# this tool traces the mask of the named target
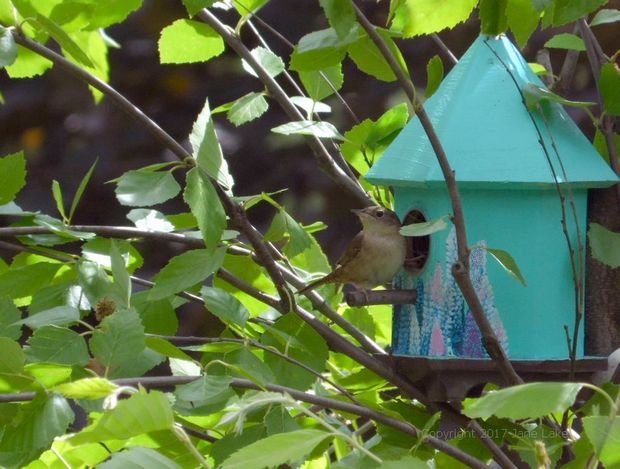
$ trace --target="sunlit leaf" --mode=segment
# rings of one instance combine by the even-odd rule
[[[393,2],[397,7],[394,12],[391,29],[402,32],[405,37],[409,37],[437,32],[447,28],[451,28],[458,24],[467,20],[478,2],[477,0],[452,0],[444,1],[439,3],[433,0],[402,0],[398,2]]]
[[[549,48],[566,49],[578,51],[584,51],[586,50],[584,42],[582,38],[574,34],[568,33],[562,33],[554,36],[545,43],[544,46]]]
[[[25,184],[26,170],[26,165],[23,152],[17,152],[0,158],[0,205],[4,205],[12,201]]]
[[[425,92],[425,97],[428,98],[433,95],[439,86],[443,78],[444,70],[443,63],[438,55],[436,55],[427,63],[427,84]]]
[[[483,397],[466,399],[464,403],[464,414],[472,418],[481,418],[486,419],[492,416],[515,419],[539,418],[552,413],[564,412],[573,404],[578,393],[582,387],[581,383],[540,382],[538,383],[528,383],[490,392]]]
[[[275,434],[246,446],[234,453],[222,463],[221,469],[255,469],[259,467],[277,467],[283,464],[292,463],[301,460],[317,446],[325,440],[333,437],[333,434],[321,430],[305,429],[284,433]]]
[[[252,50],[251,54],[253,57],[266,72],[272,77],[276,77],[285,70],[285,65],[280,57],[270,50],[263,47],[257,47]],[[257,77],[257,75],[253,68],[244,60],[242,60],[242,65],[245,71],[254,76]]]
[[[316,121],[304,120],[302,121],[296,121],[281,125],[270,130],[275,133],[286,135],[292,135],[296,134],[303,135],[311,135],[320,138],[327,138],[337,140],[345,140],[343,136],[338,131],[333,124],[325,121]]]
[[[138,170],[125,172],[118,180],[115,191],[117,199],[122,205],[133,206],[150,206],[164,202],[174,197],[179,193],[181,188],[170,172],[155,172]]]
[[[231,123],[238,126],[256,119],[266,112],[268,108],[268,104],[262,93],[252,92],[242,97],[235,102],[227,113],[227,117]]]
[[[218,33],[205,23],[186,19],[179,19],[163,29],[158,42],[160,61],[163,64],[173,64],[203,62],[219,55],[224,51],[224,44],[223,40]]]
[[[614,9],[600,9],[596,14],[590,22],[590,26],[594,26],[616,22],[620,21],[620,10]]]
[[[75,399],[99,399],[107,396],[116,390],[118,386],[112,382],[104,378],[96,377],[85,378],[75,381],[58,385],[54,387],[54,391],[58,392],[68,398]]]

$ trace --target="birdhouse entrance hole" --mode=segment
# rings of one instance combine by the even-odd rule
[[[424,268],[428,262],[430,250],[430,235],[425,236],[407,237],[407,250],[405,262],[405,267],[408,272],[413,275],[419,274]],[[427,219],[421,211],[417,209],[412,209],[406,216],[402,225],[407,225],[417,223],[422,223],[427,221]]]

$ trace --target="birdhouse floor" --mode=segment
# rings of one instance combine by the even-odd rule
[[[400,373],[406,375],[422,389],[431,401],[440,401],[461,400],[466,397],[478,397],[486,383],[505,384],[495,364],[489,359],[447,358],[434,358],[391,355],[381,355],[377,358]],[[568,381],[571,364],[569,360],[511,360],[512,365],[525,382],[544,381]],[[603,371],[607,369],[608,363],[607,357],[587,357],[582,359],[578,359],[575,364],[575,381],[590,381],[593,374],[598,371]]]

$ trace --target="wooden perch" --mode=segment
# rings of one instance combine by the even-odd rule
[[[356,290],[346,293],[345,297],[348,305],[354,307],[385,304],[402,304],[415,303],[417,296],[416,290],[393,290],[380,290],[376,291],[362,290]]]

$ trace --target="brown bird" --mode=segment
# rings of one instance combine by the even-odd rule
[[[396,214],[390,210],[382,207],[374,206],[352,211],[360,218],[363,228],[353,239],[340,259],[332,272],[321,278],[310,283],[297,292],[301,294],[324,284],[334,282],[343,284],[349,283],[360,289],[370,289],[389,282],[403,265],[406,254],[406,240],[400,233],[401,224]]]

